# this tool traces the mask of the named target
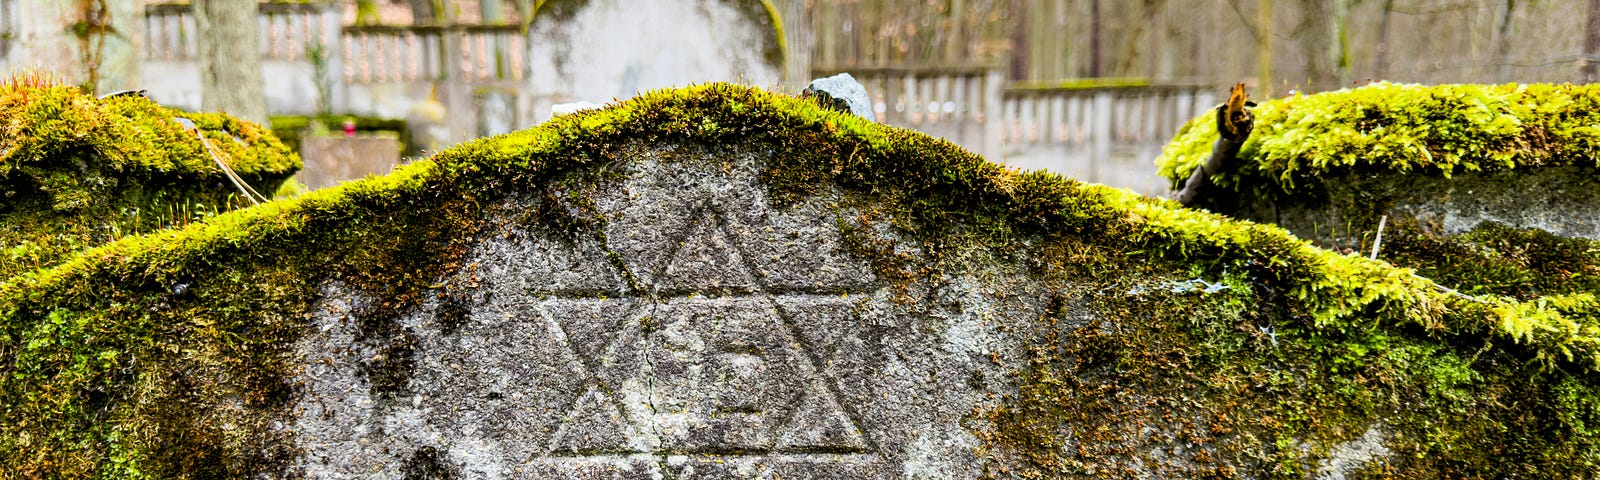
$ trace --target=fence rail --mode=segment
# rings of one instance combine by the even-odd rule
[[[526,79],[526,40],[519,25],[342,26],[342,12],[332,4],[261,3],[259,18],[263,59],[286,61],[308,61],[313,49],[318,48],[337,56],[344,80],[350,83],[381,83],[457,79],[473,82]],[[145,8],[145,58],[151,60],[177,62],[193,61],[198,55],[197,28],[191,7],[181,4],[151,4]]]
[[[346,62],[346,80],[356,83],[373,83],[456,78],[474,82],[501,80],[523,80],[526,76],[526,39],[518,25],[451,25],[447,26],[349,26],[342,30],[342,45]]]
[[[1197,85],[1141,85],[1046,88],[1006,88],[1003,71],[993,66],[941,66],[931,67],[883,66],[862,68],[824,67],[813,70],[818,77],[847,71],[866,87],[879,122],[915,129],[953,141],[990,158],[1000,159],[1018,148],[1041,146],[1088,149],[1091,157],[1104,157],[1118,145],[1145,145],[1165,143],[1183,124],[1217,101],[1210,89]]]
[[[1008,144],[1041,143],[1085,144],[1101,133],[1113,143],[1136,143],[1163,142],[1169,139],[1178,128],[1216,100],[1216,96],[1207,88],[1196,85],[1146,85],[1113,87],[1041,89],[1007,89],[1004,94],[1003,141]]]
[[[258,19],[263,58],[274,60],[297,60],[306,57],[309,45],[329,43],[329,36],[325,27],[328,15],[337,16],[343,15],[328,4],[305,4],[269,3],[260,5]],[[196,21],[190,6],[183,4],[153,4],[145,6],[145,55],[148,60],[183,61],[193,59],[198,53]]]

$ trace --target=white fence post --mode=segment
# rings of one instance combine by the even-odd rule
[[[1004,157],[1003,133],[1004,123],[1003,113],[1004,101],[1004,74],[1000,68],[989,68],[984,75],[984,94],[982,100],[985,127],[980,154],[990,161],[998,163],[1003,161]]]
[[[1112,113],[1113,95],[1108,89],[1096,93],[1094,98],[1091,133],[1092,138],[1091,175],[1089,181],[1100,182],[1102,177],[1102,167],[1111,158],[1111,146],[1113,139],[1113,117]]]

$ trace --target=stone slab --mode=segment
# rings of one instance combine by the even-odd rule
[[[333,186],[345,181],[362,178],[369,175],[379,175],[388,173],[401,163],[401,146],[398,139],[382,137],[369,137],[309,136],[302,139],[300,153],[305,166],[296,178],[309,189],[314,190]]]
[[[903,478],[970,478],[977,474],[972,433],[951,426],[975,407],[984,385],[930,383],[930,375],[965,379],[984,347],[944,348],[949,331],[928,328],[924,308],[895,301],[895,291],[846,248],[842,229],[879,225],[845,225],[837,212],[850,209],[837,193],[775,207],[758,181],[762,155],[737,149],[703,153],[670,147],[633,149],[619,181],[600,187],[592,200],[597,227],[574,235],[558,235],[520,214],[544,206],[522,198],[506,199],[491,222],[503,226],[477,243],[462,269],[419,309],[393,318],[369,318],[366,306],[382,301],[337,283],[324,284],[324,299],[299,349],[308,366],[299,382],[308,386],[289,429],[305,454],[296,469],[313,478],[404,477],[412,465],[435,465],[463,478]],[[398,381],[375,374],[386,365],[412,365]],[[408,355],[404,362],[384,355]]]

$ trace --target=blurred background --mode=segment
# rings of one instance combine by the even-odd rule
[[[308,161],[302,181],[313,188],[373,172],[466,139],[527,128],[550,117],[555,104],[623,100],[642,90],[713,81],[735,81],[795,94],[815,77],[848,72],[868,87],[879,121],[947,138],[991,160],[1026,169],[1047,168],[1079,178],[1157,195],[1167,190],[1150,163],[1181,124],[1215,104],[1230,85],[1244,80],[1256,99],[1342,88],[1380,80],[1421,83],[1588,82],[1594,79],[1600,52],[1600,0],[370,0],[292,1],[0,0],[0,69],[47,69],[100,94],[139,89],[164,105],[191,110],[222,110],[270,125]]]

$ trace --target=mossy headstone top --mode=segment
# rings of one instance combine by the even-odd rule
[[[1359,87],[1312,95],[1297,95],[1263,102],[1253,109],[1256,128],[1238,154],[1243,164],[1213,180],[1242,193],[1316,198],[1342,186],[1337,181],[1352,176],[1379,174],[1411,174],[1446,177],[1476,172],[1500,172],[1566,166],[1593,168],[1600,157],[1600,86],[1533,84],[1478,85],[1466,84],[1428,86],[1379,82]],[[1175,183],[1182,182],[1205,159],[1217,134],[1214,115],[1210,111],[1185,125],[1157,161],[1162,175]]]
[[[97,98],[80,92],[77,87],[56,84],[45,74],[24,74],[0,82],[0,181],[0,279],[56,263],[72,252],[104,243],[122,236],[153,231],[246,204],[216,162],[219,158],[255,188],[270,193],[300,167],[300,159],[263,128],[222,114],[182,112],[161,106],[139,94],[126,94]]]
[[[1096,475],[1166,477],[1395,474],[1409,477],[1504,476],[1510,472],[1573,474],[1598,450],[1593,435],[1573,426],[1595,422],[1592,337],[1550,308],[1494,298],[1463,299],[1397,269],[1315,248],[1273,227],[1241,223],[1049,174],[1008,172],[946,142],[823,108],[807,100],[719,84],[651,93],[618,105],[566,115],[530,130],[463,144],[387,175],[223,215],[185,229],[129,238],[0,288],[0,404],[22,415],[0,419],[0,467],[41,476],[500,478],[962,478]]]
[[[1508,84],[1504,85],[1418,85],[1378,83],[1344,90],[1276,99],[1257,107],[1257,129],[1240,151],[1240,164],[1211,177],[1231,190],[1206,207],[1238,218],[1277,224],[1322,246],[1374,256],[1402,267],[1467,295],[1498,295],[1556,306],[1569,318],[1586,325],[1600,324],[1594,296],[1600,289],[1600,191],[1594,187],[1600,180],[1600,88],[1593,85]],[[1209,113],[1186,125],[1160,159],[1162,171],[1177,182],[1204,156],[1203,145],[1217,133]]]

